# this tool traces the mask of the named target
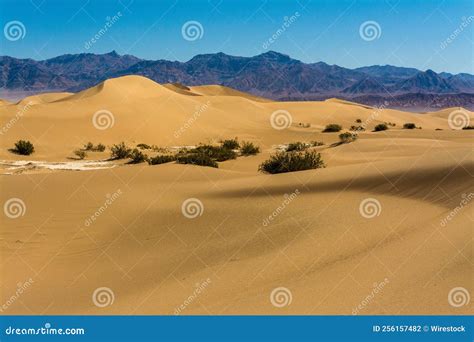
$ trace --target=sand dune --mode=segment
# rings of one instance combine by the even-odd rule
[[[319,102],[267,102],[220,86],[184,87],[158,84],[143,77],[131,76],[106,81],[86,91],[29,106],[19,104],[0,107],[2,123],[18,118],[2,137],[0,159],[10,166],[27,159],[45,165],[70,166],[72,150],[89,141],[110,145],[123,140],[131,145],[141,142],[165,147],[189,145],[233,137],[258,143],[263,153],[220,163],[218,169],[175,164],[130,166],[116,161],[113,168],[83,171],[27,170],[0,178],[2,204],[14,197],[24,201],[24,215],[17,218],[2,217],[0,233],[3,281],[0,302],[6,304],[21,283],[31,278],[33,284],[3,310],[9,314],[398,314],[469,314],[473,303],[458,307],[449,304],[448,295],[453,288],[464,287],[472,294],[472,268],[473,174],[472,131],[451,129],[447,120],[454,108],[434,113],[419,114],[362,106],[337,99]],[[323,141],[325,145],[318,147],[327,168],[268,176],[257,172],[257,166],[281,145],[296,141]],[[359,118],[368,129],[353,143],[335,146],[338,133],[320,133],[325,124],[339,123],[347,130]],[[22,158],[7,151],[20,138],[34,141],[36,153]],[[114,296],[113,304],[100,308],[92,300],[95,289],[108,287]],[[274,129],[269,121],[275,110],[291,115],[292,125],[284,130]],[[202,204],[201,216],[186,218],[182,211],[183,201],[196,197]],[[282,286],[292,295],[283,308],[271,304],[271,291]],[[104,110],[112,114],[113,124],[103,130],[94,127],[93,114]],[[397,124],[386,132],[371,132],[372,128],[383,121]],[[367,199],[375,206],[375,215],[359,208]],[[87,160],[104,160],[108,154],[90,152]],[[412,122],[423,129],[401,130],[405,122]]]

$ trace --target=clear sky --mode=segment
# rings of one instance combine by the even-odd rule
[[[120,54],[130,54],[147,59],[165,59],[185,61],[197,54],[220,52],[242,56],[252,56],[272,49],[305,62],[321,61],[350,68],[378,64],[388,64],[456,73],[461,72],[474,73],[474,0],[468,0],[299,0],[119,0],[0,0],[0,24],[4,31],[0,38],[0,54],[23,58],[44,59],[67,53],[78,53],[82,52],[103,53],[115,50]],[[192,31],[183,38],[182,27],[187,21],[196,21],[203,27],[197,36],[192,36]],[[21,33],[10,31],[12,21],[19,21],[25,28],[17,26]],[[100,38],[87,47],[87,43],[98,33]],[[106,25],[108,18],[110,24],[105,33],[99,33]],[[361,30],[361,25],[367,22],[367,31]]]

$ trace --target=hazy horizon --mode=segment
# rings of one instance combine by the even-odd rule
[[[73,0],[63,3],[56,0],[46,0],[40,3],[27,0],[0,0],[3,11],[0,16],[4,32],[0,41],[0,54],[19,58],[46,59],[65,54],[90,53],[103,54],[115,49],[120,55],[129,54],[148,60],[166,59],[184,62],[199,54],[221,52],[236,56],[253,56],[272,50],[285,54],[306,63],[323,62],[353,69],[358,67],[374,65],[390,65],[453,73],[474,73],[474,62],[472,57],[474,12],[472,1],[459,0],[454,4],[441,1],[325,1],[242,1],[238,3],[218,1],[162,1],[158,3],[147,1],[110,1],[93,3],[81,0]],[[6,34],[12,22],[18,24],[22,35],[17,39],[7,39]]]

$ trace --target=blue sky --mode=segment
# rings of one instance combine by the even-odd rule
[[[270,50],[274,50],[306,62],[322,61],[351,68],[376,64],[387,64],[439,71],[474,73],[474,0],[380,0],[376,1],[332,0],[273,0],[159,0],[0,0],[0,23],[4,31],[7,24],[18,20],[25,28],[24,37],[17,40],[7,40],[5,32],[0,38],[0,54],[23,58],[44,59],[67,53],[93,52],[103,53],[115,50],[120,54],[131,54],[148,59],[165,59],[185,61],[200,53],[224,52],[231,55],[252,56]],[[197,21],[203,28],[202,37],[191,41],[183,38],[182,27],[187,21]],[[363,39],[360,33],[360,26],[366,22],[375,22],[376,39]],[[107,17],[111,18],[120,12],[121,16],[86,50],[86,44],[107,24]],[[294,18],[280,34],[285,19]],[[447,43],[447,39],[454,34],[454,39]],[[268,43],[273,34],[277,38]]]

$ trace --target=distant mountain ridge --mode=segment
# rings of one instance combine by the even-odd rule
[[[322,62],[306,63],[293,59],[287,55],[272,51],[252,57],[231,56],[223,53],[205,54],[197,55],[186,62],[162,60],[145,60],[129,55],[120,55],[114,51],[104,54],[68,54],[41,61],[30,59],[19,59],[7,56],[0,56],[0,86],[2,94],[11,91],[39,92],[54,91],[79,91],[97,84],[105,79],[132,74],[144,76],[160,83],[179,83],[187,85],[219,84],[256,95],[278,100],[309,100],[336,97],[355,100],[363,99],[365,104],[375,104],[381,100],[395,106],[403,106],[401,99],[405,98],[421,107],[436,108],[454,105],[460,105],[472,109],[474,105],[474,76],[466,73],[457,74],[437,73],[431,70],[421,71],[416,69],[386,65],[382,66],[378,65],[350,69]]]

